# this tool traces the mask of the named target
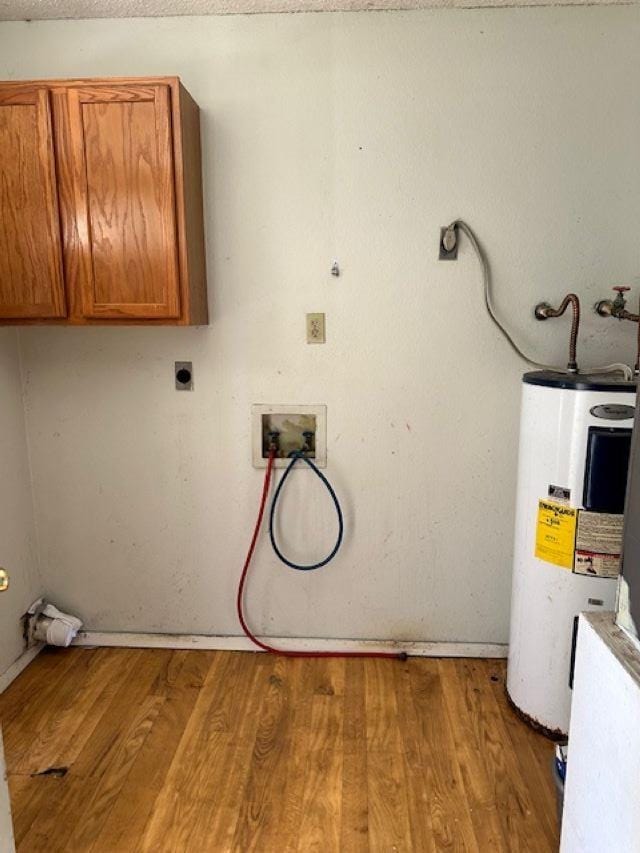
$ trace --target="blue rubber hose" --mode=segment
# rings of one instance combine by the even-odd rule
[[[301,571],[311,571],[327,565],[336,555],[341,545],[344,531],[344,525],[341,507],[335,492],[328,480],[318,468],[304,453],[299,451],[292,454],[291,459],[276,489],[271,505],[269,515],[269,534],[273,549],[279,559],[286,565],[293,569]],[[296,564],[283,555],[276,542],[274,530],[277,504],[286,480],[299,460],[304,461],[320,479],[329,493],[334,504],[338,520],[338,535],[334,546],[330,553],[322,560],[316,563],[307,565]]]

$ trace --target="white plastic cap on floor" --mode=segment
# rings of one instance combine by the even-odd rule
[[[82,621],[75,616],[61,612],[53,605],[48,603],[43,609],[37,621],[34,633],[34,639],[56,646],[68,647],[82,626]]]

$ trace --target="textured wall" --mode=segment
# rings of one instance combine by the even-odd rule
[[[10,588],[0,595],[0,676],[23,652],[22,628],[20,618],[42,590],[37,570],[35,536],[20,376],[20,366],[16,331],[4,329],[0,332],[0,564],[10,575]]]
[[[458,7],[467,8],[505,6],[604,5],[620,3],[626,4],[629,0],[183,0],[178,4],[173,0],[0,0],[0,20],[26,20],[78,18],[156,17],[170,15],[254,14],[261,13],[384,10],[417,9],[447,7]]]
[[[460,214],[476,228],[493,262],[496,302],[522,343],[537,357],[563,362],[568,328],[564,321],[536,324],[532,304],[576,288],[588,306],[617,282],[639,283],[637,241],[640,183],[636,140],[640,139],[640,8],[600,8],[460,11],[34,23],[0,25],[0,77],[179,73],[202,108],[211,326],[199,329],[30,329],[21,332],[42,567],[49,594],[95,629],[235,633],[234,590],[256,509],[262,475],[250,466],[250,406],[252,402],[327,403],[329,473],[345,502],[348,533],[340,559],[319,573],[296,574],[276,563],[263,540],[249,594],[252,623],[276,635],[387,638],[504,642],[507,638],[520,374],[523,368],[483,313],[479,267],[466,244],[456,264],[436,261],[439,226]],[[308,474],[300,472],[286,504],[286,542],[295,554],[317,555],[333,538],[330,509]],[[586,313],[581,341],[584,361],[633,357],[634,328]],[[304,344],[304,312],[327,312],[327,345]],[[173,359],[194,359],[196,392],[175,393],[172,381]],[[337,280],[328,273],[335,257],[344,272]]]

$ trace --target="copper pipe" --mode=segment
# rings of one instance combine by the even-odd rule
[[[634,376],[638,377],[640,374],[640,305],[638,314],[626,310],[625,306],[626,302],[623,295],[624,291],[628,291],[630,287],[616,287],[612,289],[619,291],[615,300],[601,300],[595,304],[595,311],[601,316],[610,316],[620,320],[629,320],[638,324],[636,358],[634,366]]]
[[[637,323],[637,347],[636,360],[634,366],[634,376],[638,377],[640,373],[640,305],[639,308],[639,314],[636,321]]]
[[[568,371],[574,373],[578,373],[577,356],[577,342],[580,319],[580,308],[579,297],[574,293],[570,293],[565,296],[557,309],[552,308],[549,304],[541,304],[536,307],[536,317],[543,319],[559,317],[563,315],[570,304],[572,308],[572,318],[569,347],[569,360],[567,366]]]
[[[625,309],[624,309],[615,315],[620,319],[624,319],[636,322],[638,326],[637,339],[637,349],[636,358],[634,366],[634,375],[637,376],[640,374],[640,306],[638,315]]]

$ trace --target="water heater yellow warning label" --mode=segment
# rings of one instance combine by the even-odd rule
[[[538,504],[538,510],[536,530],[535,557],[569,570],[573,570],[577,513],[576,509],[561,503],[541,499]]]

